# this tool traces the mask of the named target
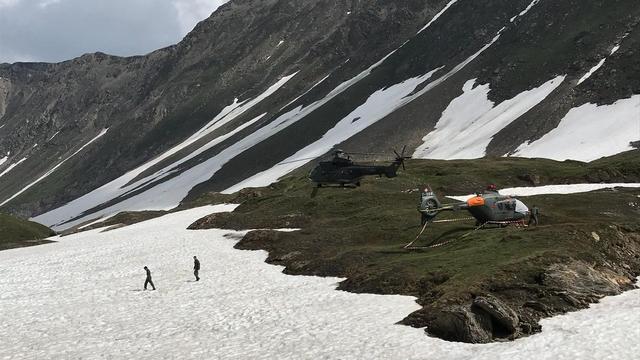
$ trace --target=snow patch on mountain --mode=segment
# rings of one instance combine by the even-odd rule
[[[571,194],[582,193],[605,189],[612,189],[617,187],[626,188],[640,188],[640,183],[587,183],[585,184],[571,184],[549,185],[534,187],[520,187],[499,189],[499,193],[503,195],[514,196],[529,196],[555,194]],[[477,195],[471,194],[470,195],[456,196],[447,196],[445,197],[460,201],[465,201]]]
[[[5,170],[0,173],[0,177],[4,176],[17,166],[21,164],[23,162],[27,160],[27,158],[25,157],[15,163],[10,164]]]
[[[179,160],[150,176],[129,185],[127,184],[148,169],[191,145],[237,117],[271,95],[297,73],[284,77],[262,94],[252,100],[240,102],[236,98],[233,103],[226,107],[210,122],[185,141],[153,160],[109,183],[63,206],[31,219],[58,230],[65,229],[99,217],[109,216],[122,211],[159,210],[168,210],[177,206],[193,187],[207,180],[225,164],[234,157],[271,136],[300,120],[366,77],[387,58],[393,54],[392,52],[354,77],[340,84],[323,98],[306,106],[299,106],[281,115],[276,119],[209,159],[167,180],[115,204],[92,213],[85,213],[89,210],[133,191],[152,182],[177,173],[175,165],[184,162]],[[218,137],[212,141],[217,144],[221,141]],[[212,147],[210,142],[205,148]],[[201,153],[204,148],[195,151]],[[191,153],[190,158],[196,156]]]
[[[539,3],[540,0],[533,0],[524,10],[517,15],[511,18],[510,21],[511,22],[513,23],[518,17],[521,17],[528,13],[535,5]]]
[[[225,164],[239,154],[298,121],[352,86],[367,76],[392,53],[391,53],[354,77],[340,84],[325,97],[307,106],[299,106],[291,110],[207,160],[167,180],[115,204],[92,213],[84,213],[89,210],[128,193],[152,181],[161,179],[176,172],[174,164],[168,166],[151,176],[128,186],[124,186],[154,165],[194,143],[237,117],[272,94],[296,74],[285,77],[259,96],[249,101],[240,102],[236,100],[224,109],[210,122],[185,141],[153,160],[109,183],[59,208],[33,218],[32,220],[49,226],[57,230],[65,229],[99,217],[109,216],[122,211],[159,210],[168,210],[177,206],[193,187],[207,180]],[[218,144],[221,140],[217,138],[212,141]],[[210,148],[211,144],[204,146]]]
[[[102,130],[99,134],[89,141],[82,146],[71,155],[66,158],[49,170],[44,174],[34,181],[30,183],[0,204],[0,206],[4,205],[24,192],[41,181],[47,177],[55,171],[67,161],[76,155],[83,150],[88,146],[106,134],[109,128]]]
[[[263,114],[243,124],[229,133],[217,137],[183,158],[181,158],[151,175],[145,177],[130,184],[129,183],[143,171],[150,167],[148,163],[93,191],[61,207],[36,217],[32,220],[52,225],[56,228],[67,220],[79,215],[92,208],[116,198],[141,190],[149,183],[160,180],[176,173],[181,165],[255,123],[266,114]],[[70,224],[70,226],[84,222],[89,218],[100,217],[105,218],[116,214],[121,211],[148,210],[168,210],[176,206],[182,198],[176,200],[171,195],[179,196],[184,195],[196,184],[188,184],[183,173],[181,186],[186,187],[174,193],[164,190],[168,192],[163,199],[154,199],[161,202],[153,206],[154,200],[141,194],[136,195],[134,199],[127,200],[123,203],[115,205],[94,214],[89,214]]]
[[[258,96],[250,100],[241,102],[236,98],[232,104],[226,107],[210,122],[184,142],[178,146],[178,151],[207,135],[225,125],[252,108],[259,103],[270,96],[274,93],[295,76],[298,72],[284,77]],[[177,151],[170,152],[172,154]]]
[[[58,131],[52,135],[47,141],[50,141],[57,136],[60,132],[61,131]]]
[[[540,139],[520,145],[512,155],[520,157],[540,157],[558,160],[572,159],[587,162],[633,149],[631,142],[640,140],[640,95],[635,95],[630,98],[620,100],[610,105],[599,105],[590,103],[571,109],[560,122],[558,127],[543,135]]]
[[[541,102],[563,82],[565,76],[559,76],[536,88],[523,92],[514,97],[497,105],[488,99],[490,89],[488,84],[474,86],[476,79],[468,80],[463,87],[463,94],[452,101],[444,111],[434,130],[423,138],[424,143],[416,149],[412,157],[427,159],[471,159],[485,156],[487,147],[497,133]]]
[[[418,31],[419,34],[428,28],[439,18],[452,6],[459,0],[451,0],[446,4],[444,8],[437,13],[425,26]]]
[[[577,85],[579,85],[585,81],[589,78],[603,66],[606,61],[608,57],[605,57],[602,59],[593,67],[582,77],[578,81]],[[610,52],[609,56],[613,55],[619,50],[620,46],[619,44],[618,44],[614,46]]]
[[[286,108],[307,94],[315,88],[322,83],[328,78],[330,77],[332,73],[329,74],[317,82],[311,87],[299,96],[295,98],[280,109],[281,110],[285,109]]]
[[[429,72],[425,75],[409,79],[402,82],[374,92],[365,102],[341,120],[318,140],[310,144],[275,166],[267,170],[257,174],[223,191],[223,193],[233,193],[247,187],[257,187],[269,185],[290,172],[302,166],[314,158],[323,155],[334,146],[346,140],[369,127],[397,109],[403,106],[412,99],[409,95],[413,93],[416,87],[431,78],[440,68]]]
[[[314,157],[318,157],[325,153],[334,145],[345,140],[363,130],[362,128],[353,133],[345,132],[348,136],[334,136],[340,131],[335,132],[328,137],[326,135],[319,141],[304,148],[270,169],[257,174],[223,191],[225,193],[231,193],[247,187],[265,186],[276,181],[281,177],[305,164]],[[353,117],[353,113],[341,120],[342,125],[338,124],[343,129],[348,119],[352,123],[360,122],[364,124],[371,119],[375,120],[369,124],[375,123],[383,117],[420,97],[445,81],[468,65],[496,42],[506,28],[502,27],[498,32],[495,37],[476,52],[437,79],[430,82],[418,91],[410,91],[398,99],[391,95],[391,99],[381,98],[386,89],[380,90],[369,98],[366,103],[354,111],[356,113],[364,106],[365,109],[373,106],[372,99],[376,95],[374,100],[386,104],[374,106],[379,109],[384,108],[390,111],[380,118],[374,118],[363,121],[357,116]],[[338,90],[342,91],[368,75],[372,69],[378,66],[396,52],[398,48],[354,78],[342,84],[332,91],[327,97],[337,95]],[[412,89],[428,80],[435,73],[444,67],[440,67],[423,76],[409,79],[402,83],[394,85],[393,87],[403,84],[407,85],[421,79]],[[321,100],[308,107],[309,113],[327,101]],[[334,137],[332,145],[328,147],[331,137]],[[307,161],[295,161],[302,158]],[[352,131],[358,127],[351,127]],[[395,94],[392,90],[389,94]],[[306,113],[298,116],[306,116]],[[352,120],[358,118],[357,122]],[[402,86],[399,88],[407,89]]]
[[[131,183],[135,179],[149,169],[194,144],[233,120],[273,94],[297,74],[297,72],[279,80],[258,96],[250,100],[240,101],[236,98],[208,123],[187,139],[150,161],[112,181],[58,208],[44,214],[34,217],[33,220],[60,229],[63,223],[80,215],[91,209],[121,196],[127,195],[139,190],[150,183],[161,180],[180,171],[179,166],[208,150],[241,131],[254,124],[267,114],[261,115],[241,125],[229,132],[217,137],[196,149],[188,155],[173,162],[150,175]],[[190,190],[194,186],[208,179],[203,177],[206,173],[201,164],[195,169],[189,169],[178,176],[170,179],[170,184],[179,184],[176,192],[172,191],[164,185],[152,193],[142,193],[93,214],[88,214],[70,224],[65,224],[65,228],[79,224],[92,218],[109,216],[121,211],[150,210],[168,210],[178,205]],[[161,195],[163,198],[154,198]],[[209,177],[213,174],[209,171]]]
[[[208,159],[174,176],[135,195],[108,207],[88,214],[83,214],[78,209],[88,210],[102,202],[96,204],[92,203],[87,204],[86,199],[92,199],[88,197],[82,197],[62,207],[34,218],[33,220],[41,223],[50,225],[54,229],[65,229],[77,225],[94,218],[108,216],[123,211],[158,210],[169,210],[179,205],[180,201],[186,196],[193,187],[207,180],[233,158],[299,120],[299,118],[287,117],[289,114],[299,112],[299,107],[284,115],[283,121],[274,121],[262,127]],[[67,220],[82,214],[81,218],[71,221]],[[106,194],[107,201],[114,197]]]
[[[257,174],[223,191],[225,193],[231,193],[247,187],[265,186],[276,181],[289,172],[307,163],[311,158],[321,156],[334,145],[345,140],[363,130],[362,128],[353,133],[346,131],[347,136],[335,136],[333,140],[340,140],[327,147],[331,140],[326,135],[319,141],[304,148],[270,169]],[[464,68],[495,43],[500,37],[506,28],[502,27],[498,32],[495,37],[476,52],[437,79],[430,82],[418,91],[412,91],[407,93],[399,99],[391,95],[391,99],[381,98],[384,93],[374,93],[365,104],[364,108],[372,107],[371,100],[375,95],[375,100],[385,104],[380,108],[392,109],[380,118],[373,117],[373,121],[368,126],[378,121],[383,117],[420,97],[439,85]],[[378,66],[403,46],[406,42],[396,49],[375,64],[354,78],[342,84],[332,91],[328,97],[339,90],[343,91],[349,86],[367,76],[373,68]],[[414,88],[428,80],[435,73],[444,67],[440,67],[423,76],[407,80],[400,84],[411,84],[417,79],[424,78]],[[350,120],[351,123],[360,122],[360,117],[351,114],[342,120],[340,127],[344,127],[344,121],[358,117],[357,121]],[[310,105],[311,111],[325,103],[321,101]],[[296,161],[302,158],[307,161]],[[318,152],[322,149],[326,149],[322,152]],[[364,120],[361,124],[367,123]],[[362,106],[355,111],[356,113]]]

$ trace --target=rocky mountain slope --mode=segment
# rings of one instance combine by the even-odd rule
[[[205,191],[233,191],[246,186],[262,186],[306,163],[297,159],[319,157],[337,145],[352,151],[385,152],[399,144],[407,144],[417,157],[450,159],[508,155],[592,160],[639,146],[640,66],[638,61],[640,9],[634,1],[470,0],[428,1],[232,0],[195,28],[181,43],[140,57],[120,58],[98,53],[57,64],[0,64],[0,197],[0,206],[12,212],[35,217],[36,221],[64,228],[124,210],[166,210]]]

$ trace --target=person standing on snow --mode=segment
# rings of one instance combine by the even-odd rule
[[[151,285],[152,289],[152,290],[156,290],[152,280],[151,273],[147,266],[144,266],[144,268],[146,272],[146,279],[144,285],[144,290],[147,290],[147,285]]]
[[[194,274],[197,282],[198,281],[201,279],[199,277],[200,263],[196,256],[193,256],[194,262]]]

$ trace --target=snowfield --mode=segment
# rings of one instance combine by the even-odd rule
[[[534,187],[520,187],[499,189],[499,193],[503,195],[516,196],[529,196],[555,194],[572,194],[588,192],[605,189],[613,189],[617,187],[626,188],[640,188],[640,183],[587,183],[585,184],[571,184],[549,185]],[[477,195],[469,194],[470,195],[456,196],[447,196],[445,197],[460,201],[465,201]]]
[[[588,103],[570,110],[561,121],[558,127],[543,135],[540,139],[522,144],[512,155],[522,157],[542,157],[561,161],[570,159],[588,162],[604,157],[634,149],[630,142],[640,141],[640,95],[635,95],[629,98],[619,100],[612,104],[599,106],[596,104]]]
[[[519,118],[545,99],[549,95],[564,81],[565,76],[558,76],[537,88],[523,92],[513,98],[496,105],[487,97],[490,91],[489,84],[476,85],[476,79],[468,80],[463,87],[463,94],[452,101],[444,111],[434,130],[427,134],[423,139],[423,144],[416,149],[412,157],[426,159],[471,159],[485,157],[486,149],[495,135],[511,123]]]
[[[264,263],[266,252],[239,251],[232,248],[241,233],[215,230],[189,231],[184,229],[193,221],[209,213],[233,210],[233,204],[193,209],[105,233],[95,230],[62,238],[57,243],[0,252],[0,359],[92,359],[113,358],[146,359],[459,359],[634,359],[640,350],[640,291],[636,290],[604,300],[590,309],[542,321],[543,333],[513,342],[482,345],[451,343],[425,336],[422,330],[394,324],[419,307],[411,297],[355,294],[334,290],[339,279],[283,275],[282,268]],[[142,291],[145,264],[150,267],[158,291]],[[202,263],[201,282],[192,282],[192,255],[197,255]]]

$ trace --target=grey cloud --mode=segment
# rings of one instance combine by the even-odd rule
[[[159,48],[178,42],[197,21],[205,18],[222,3],[227,0],[0,0],[0,62],[31,61],[57,62],[73,58],[89,52],[99,51],[111,54],[124,56],[144,54]]]

